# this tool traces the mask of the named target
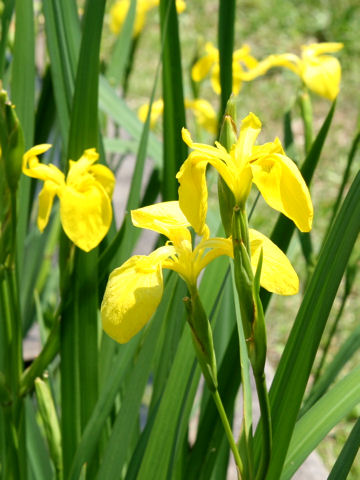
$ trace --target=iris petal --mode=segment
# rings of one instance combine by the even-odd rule
[[[313,215],[313,207],[309,191],[304,180],[295,164],[286,155],[274,154],[262,157],[251,163],[251,167],[253,175],[253,181],[259,189],[265,200],[272,208],[279,211],[291,219],[302,232],[306,232],[311,230]]]
[[[59,191],[60,203],[60,210],[61,222],[65,232],[75,245],[87,252],[91,250],[97,246],[105,236],[109,230],[112,218],[112,211],[110,199],[106,192],[100,184],[90,184],[86,190],[80,191],[70,186],[65,186]]]
[[[286,255],[268,238],[255,230],[249,229],[251,256],[251,262],[254,273],[257,267],[261,250],[263,250],[263,261],[260,280],[260,284],[266,289],[271,292],[282,295],[292,295],[297,293],[299,288],[299,280],[297,275]]]
[[[149,257],[139,256],[133,256],[120,267],[114,270],[111,274],[108,281],[101,307],[102,324],[105,331],[110,337],[120,343],[126,343],[144,327],[158,307],[163,293],[163,279],[161,266],[155,258],[153,268],[150,268]],[[144,261],[146,267],[143,271],[141,265]]]

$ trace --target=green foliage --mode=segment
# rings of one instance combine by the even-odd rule
[[[144,12],[144,25],[136,37],[133,33],[145,1],[131,1],[121,30],[116,37],[109,29],[112,3],[44,0],[41,4],[27,0],[5,0],[0,3],[0,74],[2,90],[0,102],[0,475],[8,480],[39,479],[217,479],[226,478],[230,455],[235,457],[244,480],[288,480],[319,445],[327,445],[326,435],[346,420],[350,435],[335,446],[338,452],[329,462],[330,479],[357,478],[356,456],[359,448],[359,423],[349,419],[360,401],[358,357],[360,345],[360,326],[350,324],[360,311],[354,295],[359,256],[357,239],[360,227],[360,175],[358,171],[359,126],[354,109],[358,93],[353,86],[358,72],[355,57],[359,52],[357,25],[360,9],[353,0],[331,7],[325,2],[210,1],[188,2],[184,13],[177,13],[175,1],[160,0],[157,10]],[[239,118],[251,109],[264,119],[264,130],[272,138],[279,134],[280,119],[284,118],[285,149],[290,158],[297,159],[304,179],[312,188],[315,210],[313,236],[295,238],[295,225],[281,214],[277,220],[257,198],[250,213],[250,225],[265,231],[284,252],[288,252],[305,287],[298,298],[299,309],[286,297],[281,308],[269,292],[259,291],[263,254],[256,270],[251,271],[245,212],[239,224],[235,262],[224,255],[207,266],[198,283],[199,299],[187,318],[183,298],[192,293],[177,273],[163,271],[164,289],[161,302],[149,323],[128,344],[117,344],[101,330],[100,306],[109,274],[135,253],[145,255],[153,242],[163,245],[163,237],[141,239],[141,230],[132,225],[130,211],[154,202],[178,199],[177,173],[189,153],[180,131],[188,123],[195,139],[210,138],[197,117],[190,118],[184,102],[192,92],[211,101],[215,111],[224,112],[233,84],[233,51],[248,42],[257,57],[293,50],[316,40],[345,42],[341,58],[345,88],[331,106],[325,99],[307,97],[300,105],[293,100],[302,93],[297,78],[276,69],[261,79],[243,84],[239,96],[232,101],[227,126],[220,139],[229,150],[236,139]],[[40,234],[36,222],[42,180],[21,175],[22,153],[38,143],[53,143],[53,148],[39,162],[56,164],[66,175],[70,160],[77,160],[87,148],[96,148],[100,155],[98,175],[108,166],[116,176],[112,225],[103,241],[87,254],[69,241],[61,226],[63,212],[56,199],[44,232]],[[222,94],[217,98],[207,79],[193,89],[186,73],[195,58],[201,58],[207,40],[219,46],[219,76]],[[209,192],[207,221],[212,232],[223,238],[213,171],[206,172]],[[291,333],[280,340],[282,352],[268,396],[263,369],[265,354],[274,361],[275,337],[287,329]],[[30,328],[40,328],[39,354],[24,366],[23,351]],[[221,178],[219,190],[227,195],[221,206],[229,234],[235,198]],[[152,131],[152,110],[160,90],[164,101],[163,123]],[[134,111],[142,99],[150,103],[144,125]],[[256,396],[260,399],[261,415],[258,428],[254,430],[253,400]],[[231,431],[232,420],[243,420],[241,431]],[[254,368],[257,393],[251,385],[250,367]],[[243,392],[243,410],[238,409],[238,391]],[[205,375],[210,391],[201,376],[211,363],[211,374]],[[239,276],[237,261],[243,262],[243,277]]]

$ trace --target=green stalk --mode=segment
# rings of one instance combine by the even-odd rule
[[[299,100],[302,119],[304,129],[305,149],[305,156],[309,153],[312,145],[313,139],[313,117],[312,106],[310,96],[307,90],[302,90],[299,96]]]
[[[306,88],[299,94],[299,99],[300,107],[304,130],[305,148],[305,156],[308,156],[312,146],[313,140],[313,117],[312,106],[310,96]],[[311,235],[310,233],[299,233],[302,251],[307,265],[308,273],[308,277],[310,277],[315,265]]]
[[[234,254],[234,271],[235,283],[239,299],[242,325],[249,357],[254,375],[261,413],[261,421],[263,429],[262,443],[263,443],[262,455],[259,469],[256,476],[256,480],[262,480],[265,476],[270,460],[272,445],[272,435],[271,418],[268,394],[265,382],[264,370],[266,355],[266,333],[263,310],[259,295],[260,283],[260,276],[262,264],[262,255],[261,255],[255,276],[253,274],[250,259],[249,233],[245,208],[236,205],[233,210],[232,234]],[[244,390],[244,402],[247,397]],[[253,439],[247,438],[248,443]],[[244,381],[244,388],[248,385]],[[248,452],[251,445],[247,445]]]
[[[215,392],[211,392],[216,406],[224,428],[228,441],[230,447],[233,453],[238,473],[238,477],[240,478],[243,471],[243,466],[232,432],[227,416],[220,397],[218,390],[215,390]]]
[[[272,446],[272,432],[271,415],[269,398],[265,380],[265,374],[263,373],[260,375],[255,375],[255,380],[261,415],[261,420],[263,444],[263,451],[259,468],[256,475],[256,480],[262,480],[266,478],[266,475],[270,461]]]
[[[191,329],[192,337],[196,355],[207,385],[213,397],[223,425],[230,447],[233,452],[239,475],[243,473],[243,466],[232,432],[227,416],[218,391],[217,373],[215,353],[212,334],[211,325],[200,300],[199,294],[196,286],[189,286],[191,298],[185,296],[184,301],[187,313],[187,320]]]

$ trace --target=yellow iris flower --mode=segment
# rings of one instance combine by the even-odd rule
[[[121,30],[123,24],[126,18],[130,5],[130,0],[117,0],[112,7],[110,11],[110,28],[114,34],[118,34]],[[143,29],[146,19],[146,15],[149,10],[158,6],[161,0],[137,0],[135,18],[133,30],[133,36],[137,36]],[[184,0],[176,0],[176,5],[177,13],[182,13],[186,8],[186,4]]]
[[[181,208],[196,230],[200,230],[205,222],[207,206],[207,190],[205,174],[208,163],[212,165],[219,173],[234,195],[236,203],[240,206],[244,206],[253,182],[257,186],[267,203],[274,209],[279,211],[291,219],[302,232],[306,232],[311,229],[313,216],[313,208],[309,191],[301,174],[294,162],[286,156],[278,137],[272,142],[257,146],[253,145],[261,129],[261,121],[251,112],[242,122],[239,137],[229,153],[222,145],[217,142],[215,147],[193,142],[189,133],[186,129],[182,130],[183,139],[188,146],[194,150],[183,164],[177,175],[180,184],[179,191],[179,199]],[[195,201],[201,208],[194,209]]]
[[[205,44],[206,54],[193,65],[191,74],[194,81],[198,82],[204,79],[211,70],[211,83],[214,90],[219,95],[221,91],[219,75],[220,75],[219,58],[219,52],[210,41]],[[232,70],[233,72],[233,90],[234,94],[238,94],[241,88],[243,68],[244,66],[249,69],[255,68],[257,64],[257,60],[250,55],[250,47],[247,45],[243,45],[243,47],[234,51],[233,56]]]
[[[185,108],[193,111],[197,123],[210,133],[215,135],[217,132],[217,120],[216,113],[211,104],[207,101],[203,99],[196,99],[192,100],[184,99]],[[150,122],[150,127],[153,128],[163,113],[164,106],[163,99],[158,100],[153,102],[151,111]],[[143,104],[138,111],[138,116],[141,121],[145,122],[148,112],[149,107],[148,104]]]
[[[336,98],[339,92],[341,77],[341,67],[338,59],[333,56],[324,54],[337,52],[343,48],[343,43],[319,43],[301,47],[302,51],[301,58],[293,54],[285,54],[271,55],[260,62],[253,68],[250,68],[248,72],[243,72],[241,78],[245,81],[249,81],[265,74],[271,67],[284,67],[289,69],[299,76],[307,87],[319,95],[332,101]]]
[[[96,247],[108,232],[112,218],[112,212],[111,199],[115,183],[115,177],[109,168],[101,164],[94,165],[99,156],[95,149],[85,150],[81,158],[77,161],[70,160],[68,173],[66,179],[64,174],[55,166],[51,164],[47,165],[40,163],[37,156],[47,151],[52,146],[46,143],[32,148],[24,154],[22,169],[24,174],[30,177],[39,179],[44,181],[44,185],[39,195],[39,208],[37,221],[38,227],[42,233],[48,222],[54,198],[57,194],[60,200],[60,216],[63,229],[72,242],[81,249],[87,252]]]
[[[163,292],[163,280],[162,269],[166,268],[177,272],[187,284],[190,291],[196,286],[197,279],[201,271],[214,259],[221,255],[233,256],[233,248],[231,239],[217,238],[209,238],[209,229],[205,223],[198,229],[188,221],[181,209],[178,201],[171,201],[148,206],[131,212],[132,221],[135,226],[152,230],[166,236],[169,240],[166,245],[159,248],[147,256],[137,255],[130,258],[121,266],[113,271],[110,275],[102,303],[101,310],[103,327],[106,333],[119,343],[125,343],[138,333],[149,320],[159,305]],[[250,230],[250,244],[252,268],[256,271],[261,249],[263,250],[263,264],[261,274],[261,285],[274,293],[289,295],[297,293],[299,284],[298,278],[289,261],[282,251],[265,236],[254,230]],[[199,243],[193,248],[189,229],[191,225],[201,237]],[[193,209],[197,207],[193,201]]]

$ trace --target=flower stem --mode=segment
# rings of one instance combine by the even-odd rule
[[[213,398],[220,416],[230,447],[233,453],[238,472],[238,476],[240,477],[243,471],[243,464],[238,451],[232,432],[227,416],[220,397],[218,390],[212,392]]]
[[[258,397],[260,406],[262,427],[262,444],[263,442],[262,454],[259,469],[256,476],[256,480],[261,480],[265,479],[269,464],[271,455],[272,443],[272,427],[270,407],[269,399],[265,379],[265,374],[263,373],[260,375],[255,375],[255,380]]]

